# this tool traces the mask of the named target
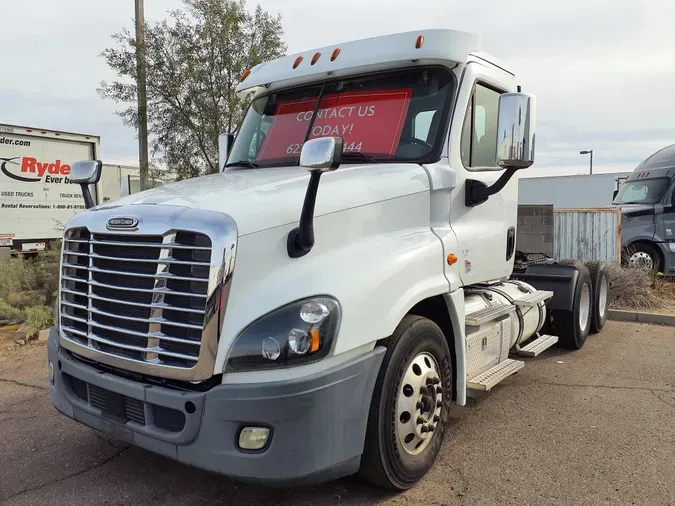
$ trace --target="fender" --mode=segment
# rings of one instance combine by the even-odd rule
[[[293,301],[320,294],[334,297],[341,304],[342,318],[339,333],[334,345],[333,356],[368,345],[373,346],[376,341],[391,335],[406,313],[417,303],[427,298],[448,293],[450,289],[444,270],[442,243],[429,227],[430,193],[425,191],[321,216],[315,219],[315,246],[309,254],[298,259],[289,258],[286,251],[286,238],[295,223],[240,237],[230,296],[221,334],[216,364],[216,373],[221,371],[234,338],[249,324],[277,308]]]

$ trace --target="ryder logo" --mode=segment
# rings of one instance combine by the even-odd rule
[[[69,178],[64,176],[70,175],[71,167],[67,164],[62,164],[61,160],[43,162],[33,157],[14,157],[12,158],[0,158],[0,170],[7,176],[17,181],[26,182],[65,183],[70,183]]]

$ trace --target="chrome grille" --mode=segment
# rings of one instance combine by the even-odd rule
[[[199,358],[203,332],[207,319],[213,312],[213,301],[207,302],[211,261],[211,241],[208,235],[189,231],[174,231],[161,235],[93,233],[84,227],[67,229],[64,238],[61,280],[60,314],[62,335],[68,340],[106,354],[140,362],[186,369],[195,367]]]

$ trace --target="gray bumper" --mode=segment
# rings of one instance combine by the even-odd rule
[[[48,357],[54,368],[54,384],[50,385],[50,396],[55,408],[70,418],[132,444],[185,463],[243,480],[285,485],[321,482],[357,472],[364,443],[366,426],[372,393],[385,349],[379,347],[351,362],[315,375],[296,380],[262,384],[219,385],[205,392],[182,391],[129,380],[100,370],[75,359],[59,346],[57,331],[51,329],[48,343]],[[135,413],[141,413],[141,423],[103,412],[93,397],[76,393],[73,379],[86,383],[90,396],[96,386],[98,392],[107,391],[124,408],[128,401],[135,406]],[[265,450],[258,452],[245,452],[237,448],[238,432],[246,425],[268,426],[272,430],[271,440]],[[184,423],[166,431],[159,419],[167,408],[180,415]]]

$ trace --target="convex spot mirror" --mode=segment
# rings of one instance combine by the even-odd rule
[[[310,140],[304,143],[300,156],[300,166],[312,172],[317,171],[321,173],[336,170],[341,163],[343,147],[343,139],[340,137],[323,137]]]
[[[74,162],[71,166],[70,179],[73,183],[84,184],[96,184],[100,179],[102,167],[102,162],[99,160],[86,160]]]
[[[534,95],[523,93],[505,93],[500,95],[499,102],[497,137],[497,152],[496,161],[498,166],[503,168],[520,169],[528,168],[534,163],[535,141],[535,122],[536,116]]]

